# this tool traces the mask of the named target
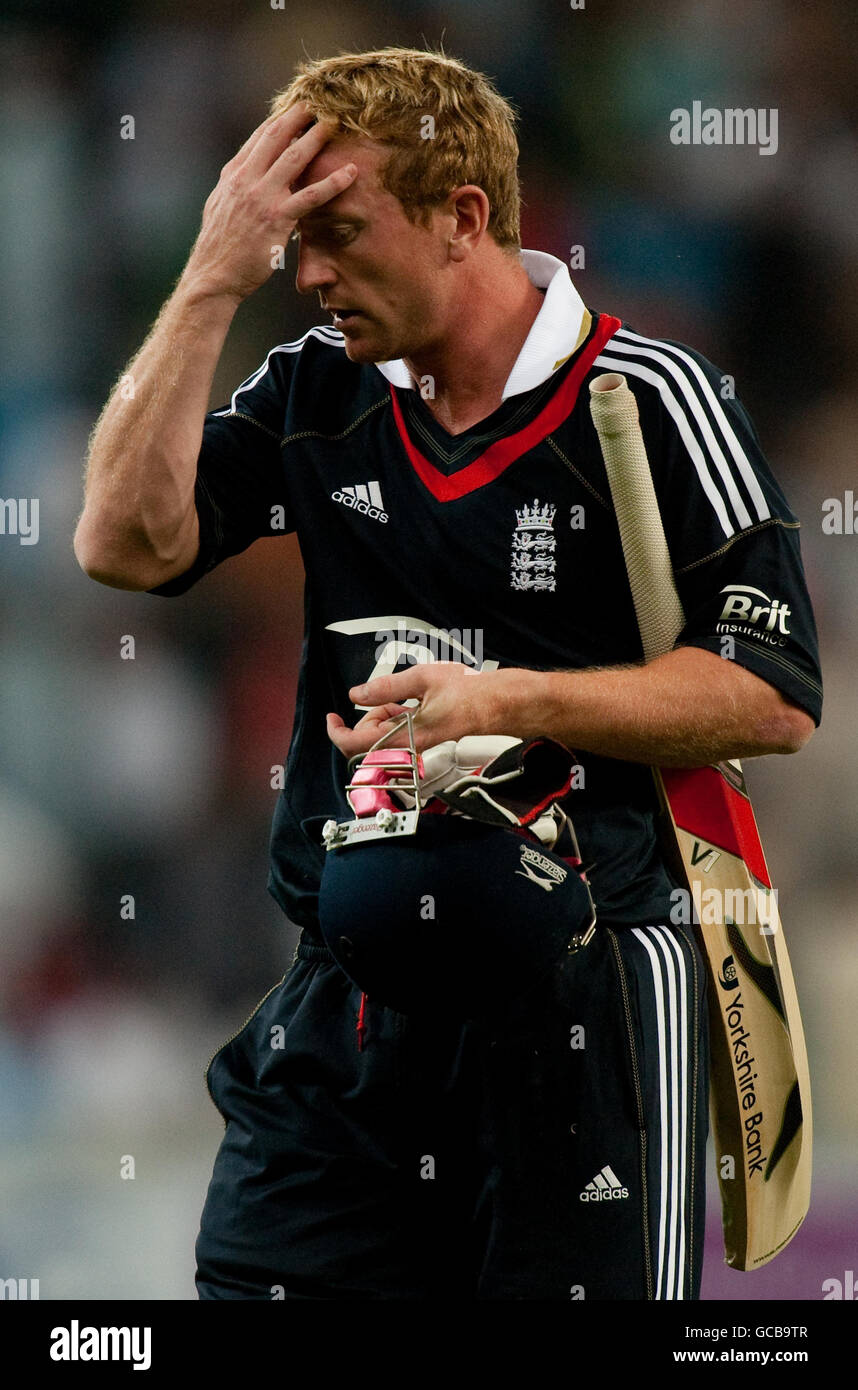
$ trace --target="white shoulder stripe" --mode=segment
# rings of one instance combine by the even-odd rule
[[[702,450],[689,425],[687,416],[671,390],[668,382],[663,376],[632,359],[611,356],[607,353],[602,353],[595,360],[594,365],[638,377],[657,388],[666,408],[673,419],[697,471],[703,489],[717,515],[725,536],[732,537],[736,529],[728,514],[725,503],[710,473]]]
[[[740,529],[751,525],[751,518],[736,485],[722,450],[714,435],[710,422],[686,375],[679,366],[666,352],[644,347],[637,347],[624,341],[622,350],[638,357],[646,357],[664,368],[677,383],[693,418],[701,431],[710,456],[717,468],[739,524]]]
[[[308,338],[315,337],[331,346],[344,347],[345,340],[342,334],[321,324],[310,329],[298,340],[273,347],[268,353],[264,362],[255,372],[240,385],[232,395],[230,408],[215,412],[218,416],[229,415],[237,410],[237,398],[240,393],[252,389],[268,371],[272,356],[277,353],[299,353]]]
[[[770,511],[753,467],[739,441],[724,409],[699,364],[691,355],[678,346],[651,339],[621,328],[615,336],[627,342],[627,350],[633,352],[632,342],[643,345],[637,350],[669,363],[671,357],[679,359],[692,373],[701,395],[708,406],[736,465],[757,513],[757,519],[761,521],[770,517]],[[726,467],[719,447],[715,456],[724,477],[721,463]],[[689,400],[693,402],[694,397],[686,392]]]

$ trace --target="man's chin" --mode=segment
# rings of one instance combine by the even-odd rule
[[[346,354],[350,361],[363,364],[386,361],[390,359],[390,352],[370,333],[364,334],[358,333],[351,335],[344,335],[344,342]]]

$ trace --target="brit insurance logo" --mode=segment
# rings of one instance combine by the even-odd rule
[[[371,481],[365,484],[355,484],[335,490],[331,495],[333,500],[372,519],[387,524],[388,516],[384,509],[383,499],[378,481]]]
[[[556,507],[548,503],[541,504],[536,497],[532,505],[526,504],[520,509],[516,509],[516,525],[512,540],[511,567],[511,589],[519,591],[533,590],[554,592],[556,588],[555,573],[556,565],[555,559],[556,541],[553,530]]]
[[[722,588],[721,593],[726,598],[715,629],[720,634],[739,633],[774,646],[785,646],[790,630],[787,621],[793,610],[780,599],[770,597],[763,591],[753,586],[740,584],[729,584]]]

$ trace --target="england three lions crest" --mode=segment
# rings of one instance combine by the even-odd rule
[[[511,588],[520,591],[528,590],[555,591],[555,555],[556,543],[553,528],[556,506],[548,503],[540,505],[538,497],[531,505],[526,504],[520,509],[516,509],[516,526],[512,540],[511,567]]]

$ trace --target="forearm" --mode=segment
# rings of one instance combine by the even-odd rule
[[[273,274],[272,247],[286,245],[300,218],[341,193],[357,176],[357,166],[351,162],[334,169],[328,176],[292,192],[292,186],[332,136],[333,128],[315,122],[307,105],[299,102],[279,117],[263,122],[224,169],[205,205],[201,228],[182,278],[143,347],[117,385],[95,429],[90,446],[83,513],[75,537],[75,554],[85,570],[100,581],[122,588],[152,588],[185,571],[198,552],[198,520],[194,503],[196,468],[212,380],[236,308]]]
[[[575,749],[631,761],[664,766],[703,766],[726,758],[798,751],[812,730],[812,720],[767,683],[735,663],[698,648],[681,648],[643,666],[570,672],[518,672],[517,688],[510,688],[506,731],[524,737],[543,733]]]
[[[84,508],[75,537],[75,551],[81,565],[93,577],[120,588],[152,588],[191,565],[197,551],[198,533],[194,494],[197,461],[213,377],[239,299],[234,295],[203,293],[189,276],[183,276],[144,344],[115,386],[92,435],[88,456]]]

